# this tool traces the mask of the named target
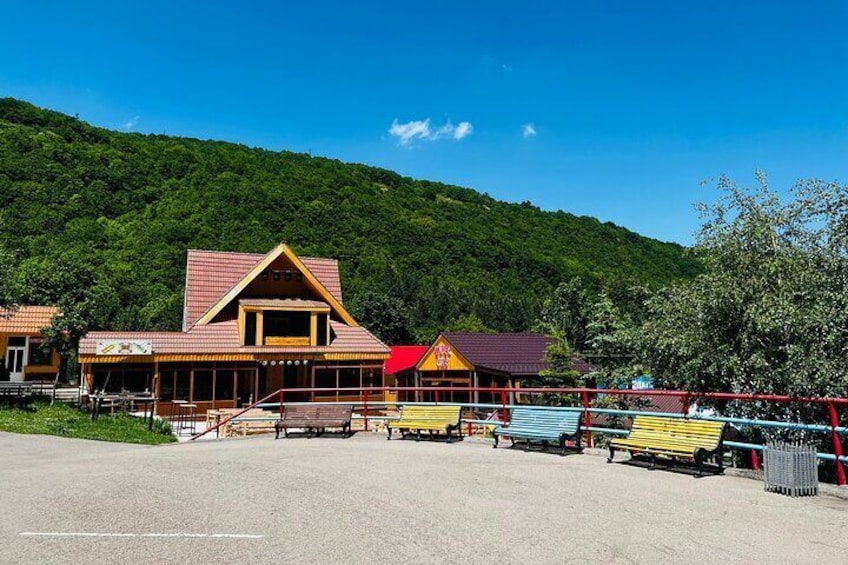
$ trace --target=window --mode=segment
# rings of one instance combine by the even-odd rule
[[[215,382],[215,400],[232,400],[234,395],[234,382],[235,370],[219,369],[216,371]]]
[[[162,371],[160,377],[161,381],[159,386],[160,388],[159,396],[161,401],[166,402],[172,401],[174,397],[174,375],[173,371]]]
[[[317,315],[317,346],[323,346],[328,345],[327,341],[328,333],[327,327],[328,321],[328,315],[322,313]]]
[[[339,370],[339,388],[360,388],[360,368],[343,368]],[[357,394],[355,391],[345,391],[341,394]]]
[[[245,345],[256,345],[256,340],[257,318],[256,312],[246,312],[245,321]]]
[[[189,400],[190,390],[190,371],[186,369],[182,370],[179,370],[174,373],[175,387],[174,399],[181,400]]]
[[[195,369],[194,374],[194,384],[192,401],[211,401],[213,398],[213,371],[210,369]]]
[[[44,344],[43,338],[39,337],[34,337],[29,339],[29,365],[35,365],[48,366],[52,364],[52,349]]]
[[[121,381],[121,389],[126,391],[135,392],[141,392],[150,390],[152,370],[150,369],[135,368],[137,369],[127,369],[124,371],[123,378]]]
[[[310,334],[310,312],[287,312],[265,311],[263,314],[263,335],[266,337],[308,337]]]

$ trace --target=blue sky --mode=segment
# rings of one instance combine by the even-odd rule
[[[406,175],[472,187],[508,201],[529,200],[545,209],[561,209],[614,222],[650,236],[690,244],[700,222],[692,204],[716,196],[700,182],[724,173],[751,184],[755,167],[767,171],[774,187],[787,187],[801,177],[848,181],[848,54],[844,40],[848,11],[845,2],[713,2],[707,3],[663,2],[315,2],[50,2],[6,0],[3,5],[3,32],[0,36],[0,95],[22,98],[108,128],[227,140],[276,150],[286,149],[390,168]]]

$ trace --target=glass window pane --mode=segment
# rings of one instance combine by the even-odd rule
[[[356,388],[360,387],[360,372],[359,368],[344,368],[339,370],[339,388]],[[349,391],[345,394],[357,394],[353,391]]]
[[[44,343],[42,337],[36,337],[29,340],[29,358],[28,363],[31,365],[48,366],[52,364],[52,349],[48,347],[44,348]]]
[[[233,390],[235,371],[231,370],[224,370],[220,369],[216,371],[215,390],[215,400],[231,400],[234,395],[234,388]]]
[[[187,370],[178,370],[175,374],[175,394],[174,398],[178,400],[189,400],[190,390],[190,372]]]
[[[194,374],[194,387],[192,401],[211,401],[213,398],[213,373],[211,369],[195,369]]]

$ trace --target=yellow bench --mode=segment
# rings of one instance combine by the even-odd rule
[[[674,460],[678,459],[693,460],[697,467],[697,475],[701,477],[703,462],[707,459],[721,453],[725,423],[709,421],[655,416],[635,416],[628,437],[612,439],[609,444],[608,464],[613,461],[616,448],[628,451],[649,454],[652,458],[652,469],[655,464],[657,455]],[[718,460],[719,473],[724,471],[722,459],[719,455]]]
[[[386,424],[388,434],[387,439],[391,439],[393,429],[400,430],[403,438],[412,431],[416,431],[416,440],[420,440],[422,431],[437,432],[444,432],[447,436],[447,442],[452,443],[452,431],[457,430],[461,433],[460,419],[461,415],[461,406],[437,406],[403,405],[399,417],[395,420],[389,420]]]

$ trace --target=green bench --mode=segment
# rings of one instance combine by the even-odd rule
[[[574,440],[577,451],[583,451],[580,444],[581,436],[580,432],[582,413],[578,411],[570,411],[548,407],[523,407],[513,408],[510,412],[510,421],[505,425],[494,430],[494,448],[498,447],[500,436],[509,436],[513,446],[517,439],[523,439],[529,450],[533,441],[542,443],[543,448],[547,448],[549,443],[559,444],[562,456],[565,452],[567,440]]]

